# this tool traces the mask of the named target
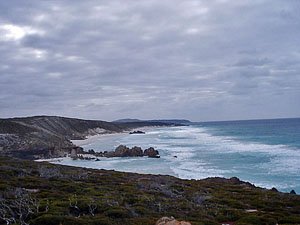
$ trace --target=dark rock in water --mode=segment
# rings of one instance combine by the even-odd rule
[[[125,157],[129,156],[129,150],[130,150],[127,146],[121,145],[119,145],[115,150],[113,153],[114,157]]]
[[[144,151],[144,155],[149,157],[152,158],[160,158],[159,152],[152,147],[149,148]]]
[[[94,154],[98,157],[140,157],[147,156],[153,158],[160,158],[159,153],[159,152],[152,147],[149,148],[144,151],[143,151],[141,147],[134,146],[133,148],[128,148],[127,146],[123,145],[119,145],[115,150],[115,151],[110,152],[106,152],[102,153],[102,152]]]
[[[132,148],[131,149],[126,146],[122,145],[119,145],[115,150],[114,152],[109,152],[105,154],[105,156],[110,157],[136,157],[143,156],[143,150],[139,147],[136,146]]]
[[[95,154],[95,151],[93,149],[89,149],[91,150],[88,150],[88,154]]]
[[[290,194],[296,194],[295,190],[291,190]]]
[[[141,147],[134,146],[131,150],[130,148],[130,155],[128,156],[143,156],[143,151]]]
[[[71,158],[73,159],[77,159],[79,157],[78,154],[83,154],[85,153],[82,147],[73,147],[69,152]]]
[[[275,192],[279,192],[278,191],[274,186],[271,190],[271,191]]]
[[[138,130],[136,131],[131,132],[128,134],[145,134],[145,132]]]
[[[128,148],[128,147],[124,145],[120,145],[113,151],[95,152],[94,150],[90,150],[86,152],[80,148],[73,148],[71,152],[70,153],[70,157],[73,159],[87,159],[89,160],[94,159],[99,162],[99,159],[95,158],[96,157],[140,157],[147,156],[153,158],[160,158],[159,153],[159,152],[152,147],[149,148],[144,151],[141,147],[135,146],[132,148]],[[84,157],[85,153],[89,155],[94,156],[94,157]]]
[[[174,158],[178,158],[177,157],[175,154]]]
[[[99,161],[101,160],[97,158],[95,161]]]

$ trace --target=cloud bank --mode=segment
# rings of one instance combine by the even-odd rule
[[[187,118],[195,121],[287,117],[300,117],[300,44],[300,2],[292,0],[183,0],[147,0],[137,1],[133,0],[45,1],[0,1],[0,117],[22,116],[43,114],[110,120],[129,117],[146,119],[155,118]]]

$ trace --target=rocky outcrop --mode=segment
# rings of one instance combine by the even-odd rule
[[[144,151],[144,156],[147,156],[151,158],[160,158],[159,152],[152,147],[149,148]]]
[[[78,154],[84,154],[88,155],[93,156],[88,158],[93,159],[94,156],[95,157],[141,157],[146,156],[152,158],[160,158],[159,153],[159,152],[152,147],[149,148],[143,151],[142,147],[135,146],[131,148],[128,147],[124,145],[120,145],[113,151],[95,152],[94,150],[90,150],[86,151],[80,150],[80,152],[78,152],[73,149],[70,153],[72,158],[80,158]]]
[[[178,221],[173,217],[163,217],[161,218],[157,221],[155,225],[191,225],[191,223],[190,222],[182,221]]]
[[[130,149],[130,153],[132,153],[128,156],[143,156],[143,154],[144,156],[143,151],[141,147],[134,146],[134,147]]]
[[[137,131],[133,131],[128,134],[145,134],[145,132],[138,130]]]
[[[279,192],[274,186],[271,190],[271,191],[275,192]]]
[[[136,146],[132,148],[131,149],[126,146],[122,145],[120,145],[112,152],[108,152],[107,155],[111,157],[136,157],[143,156],[143,150],[139,147]]]
[[[131,147],[131,149],[126,146],[122,145],[120,145],[112,152],[108,152],[106,155],[109,157],[138,157],[147,156],[153,158],[159,158],[159,152],[152,147],[149,148],[144,151],[143,151],[141,147],[134,146],[132,149]]]

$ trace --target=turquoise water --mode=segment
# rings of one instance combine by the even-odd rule
[[[130,146],[136,145],[145,148],[152,146],[159,150],[161,157],[160,159],[139,158],[112,158],[108,159],[104,158],[98,162],[84,161],[75,161],[68,159],[63,159],[57,163],[72,165],[95,168],[112,169],[122,171],[158,174],[167,174],[187,179],[200,179],[208,177],[231,177],[236,176],[245,181],[248,181],[258,186],[269,188],[275,187],[281,191],[288,192],[293,189],[300,194],[300,119],[280,119],[276,120],[260,120],[195,123],[189,126],[175,127],[164,127],[148,129],[145,135],[124,135],[110,136],[97,139],[82,146],[86,149],[92,149],[100,151],[114,149],[117,145],[122,144]]]

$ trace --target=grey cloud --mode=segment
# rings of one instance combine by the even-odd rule
[[[266,65],[270,63],[270,60],[267,58],[244,58],[242,59],[235,64],[233,65],[242,67],[245,66],[262,66]]]
[[[180,117],[195,120],[242,119],[266,117],[290,117],[299,116],[300,106],[294,103],[299,96],[300,48],[298,44],[300,20],[296,1],[265,0],[225,1],[212,0],[190,1],[169,0],[165,1],[151,0],[139,1],[129,0],[125,2],[120,0],[104,1],[91,0],[87,1],[11,1],[0,2],[0,28],[7,23],[25,31],[23,37],[13,40],[0,40],[0,105],[0,116],[5,117],[44,114],[51,114],[109,120],[125,117],[152,118]],[[274,101],[279,102],[282,107],[277,107]]]

